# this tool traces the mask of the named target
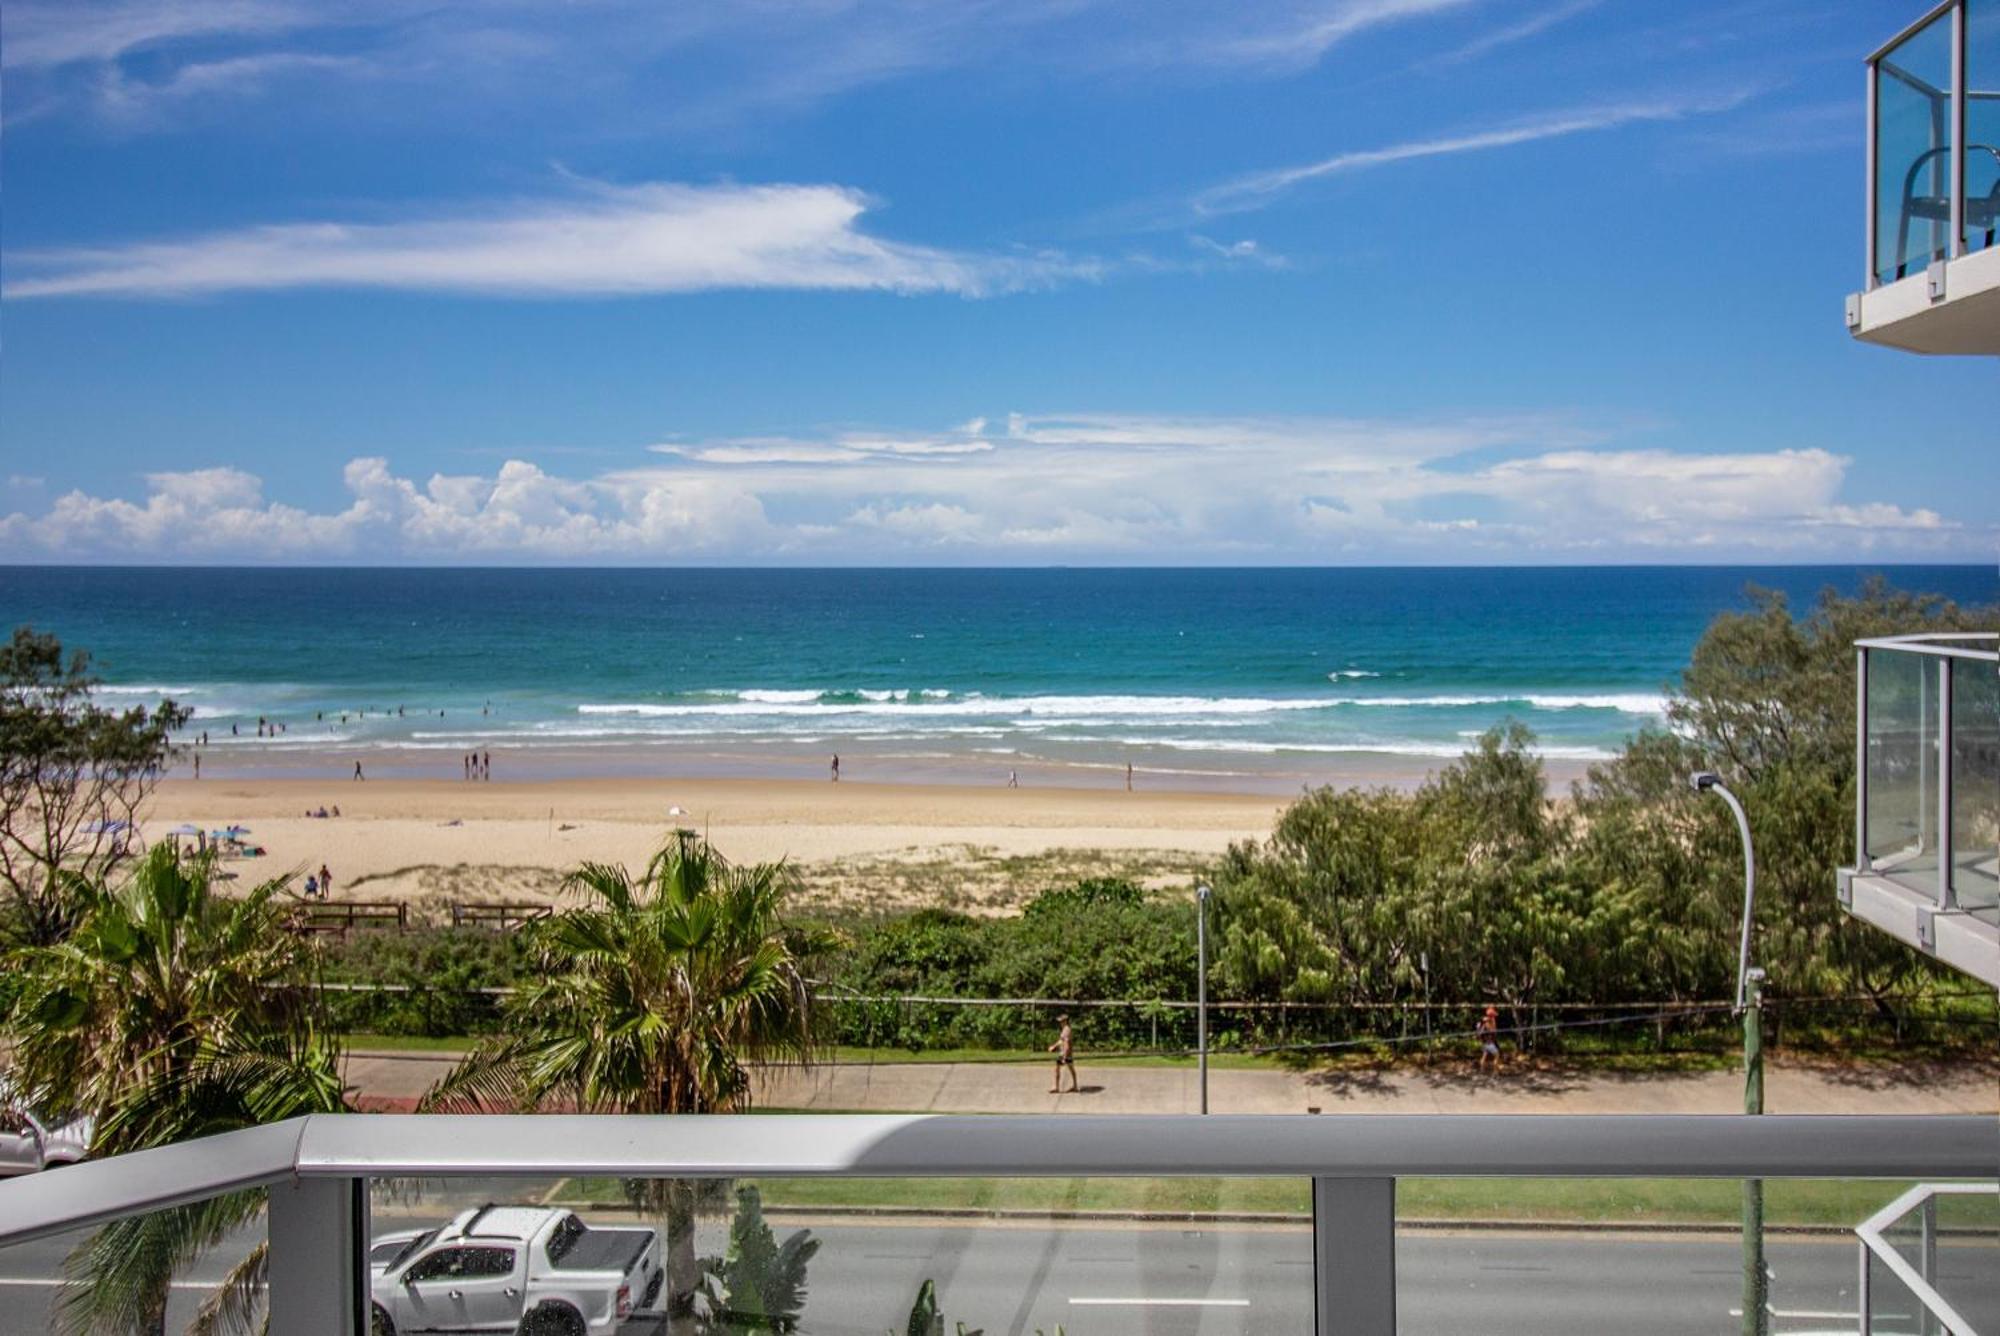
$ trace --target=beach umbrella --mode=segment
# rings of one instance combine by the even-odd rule
[[[197,836],[202,833],[200,828],[190,823],[185,822],[169,830],[169,834],[175,836]]]
[[[130,822],[120,819],[99,820],[88,823],[85,828],[86,832],[95,834],[112,833],[126,829],[130,826]]]

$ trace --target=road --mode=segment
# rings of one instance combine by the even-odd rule
[[[823,1246],[811,1266],[803,1330],[816,1336],[874,1336],[903,1331],[912,1299],[926,1277],[937,1283],[949,1331],[960,1321],[995,1336],[1023,1336],[1060,1327],[1071,1336],[1208,1336],[1313,1330],[1310,1236],[1303,1228],[1236,1226],[1205,1228],[1125,1224],[865,1223],[842,1220],[813,1225]],[[1401,1332],[1533,1336],[1733,1332],[1741,1258],[1735,1240],[1667,1235],[1409,1233],[1398,1240]],[[1769,1247],[1777,1336],[1855,1331],[1856,1246],[1845,1238],[1775,1241]],[[0,1251],[0,1332],[46,1332],[66,1241],[48,1240]],[[179,1331],[217,1276],[258,1236],[248,1232],[195,1268],[174,1293],[168,1329]],[[1946,1290],[2000,1281],[1993,1248],[1945,1248]],[[377,1230],[436,1222],[438,1211],[377,1211]],[[720,1251],[721,1231],[704,1228],[698,1244],[703,1252]],[[780,1216],[774,1223],[782,1235],[794,1226]]]

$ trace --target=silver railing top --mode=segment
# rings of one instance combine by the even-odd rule
[[[1523,1116],[1380,1115],[1346,1116],[965,1116],[791,1115],[783,1116],[319,1115],[0,1182],[0,1246],[240,1189],[294,1179],[384,1176],[605,1176],[1086,1177],[1090,1176],[1871,1178],[1910,1179],[1990,1178],[2000,1163],[2000,1121],[1980,1116],[1727,1115]]]
[[[1960,0],[1941,0],[1937,4],[1907,25],[1869,55],[1866,59],[1866,63],[1873,65],[1907,39],[1956,7]]]
[[[1854,1229],[1862,1247],[1885,1265],[1908,1289],[1929,1314],[1954,1336],[1976,1336],[1974,1329],[1916,1268],[1912,1266],[1884,1236],[1890,1227],[1926,1200],[1941,1195],[2000,1195],[2000,1182],[1992,1183],[1918,1183]]]
[[[1853,642],[1857,648],[1890,651],[2000,663],[2000,632],[1929,632],[1903,635],[1866,638]],[[1995,648],[1981,648],[1990,644]]]

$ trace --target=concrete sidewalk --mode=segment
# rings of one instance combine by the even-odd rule
[[[1218,1113],[1496,1113],[1734,1113],[1742,1108],[1742,1078],[1734,1071],[1643,1075],[1515,1070],[1489,1075],[1442,1071],[1303,1073],[1216,1068],[1210,1072],[1210,1109]],[[893,1063],[821,1065],[810,1070],[779,1069],[758,1073],[755,1096],[758,1108],[850,1112],[1165,1114],[1199,1112],[1198,1074],[1192,1067],[1093,1067],[1080,1064],[1081,1093],[1051,1095],[1049,1066],[1006,1063]],[[1766,1107],[1772,1113],[2000,1114],[2000,1071],[1991,1066],[1923,1065],[1853,1069],[1772,1063],[1766,1072]],[[363,1051],[349,1054],[344,1074],[362,1109],[406,1110],[457,1061],[453,1054]]]

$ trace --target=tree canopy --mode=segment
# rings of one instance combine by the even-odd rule
[[[59,940],[75,917],[75,898],[68,889],[73,878],[105,877],[138,851],[136,823],[142,804],[177,755],[174,734],[192,715],[169,699],[154,706],[114,710],[97,703],[98,680],[82,650],[66,655],[58,639],[23,625],[0,648],[0,894],[0,943],[45,944]]]

